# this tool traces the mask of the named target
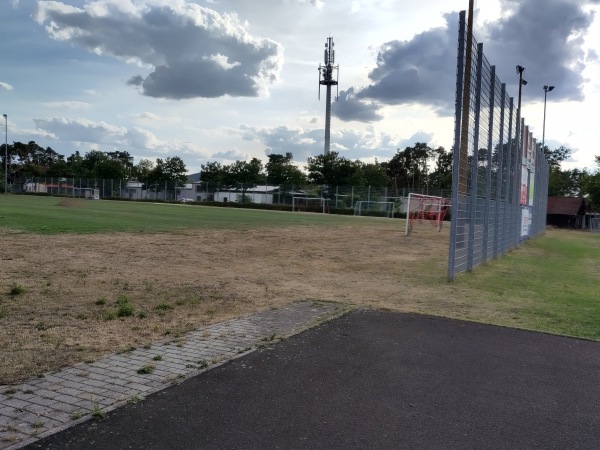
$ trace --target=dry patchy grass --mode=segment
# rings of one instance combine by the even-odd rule
[[[432,304],[442,302],[439,285],[446,285],[447,229],[439,233],[425,227],[407,239],[402,235],[402,221],[358,218],[357,226],[311,227],[240,231],[194,231],[154,234],[66,235],[46,236],[6,232],[0,238],[3,268],[0,274],[0,377],[0,383],[11,383],[82,361],[91,361],[109,353],[146,345],[158,340],[180,338],[185,332],[203,325],[302,300],[329,301],[406,311],[429,311]],[[24,288],[17,296],[9,294],[14,284]],[[129,309],[132,314],[118,314],[123,304]]]

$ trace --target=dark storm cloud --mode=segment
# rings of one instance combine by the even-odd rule
[[[517,64],[525,67],[524,77],[529,83],[523,90],[523,98],[540,98],[543,85],[551,84],[558,87],[552,94],[555,99],[576,100],[584,100],[583,85],[585,81],[582,72],[588,63],[595,60],[594,52],[587,55],[582,46],[584,37],[594,18],[594,14],[585,10],[586,3],[600,3],[596,1],[574,0],[503,0],[503,8],[510,11],[509,15],[495,22],[486,24],[485,29],[488,36],[484,41],[484,52],[491,64],[497,65],[497,73],[501,80],[506,81],[512,92],[517,92],[518,80],[515,68]]]
[[[378,103],[371,102],[357,99],[355,89],[354,87],[350,87],[349,89],[341,91],[336,102],[332,103],[332,114],[344,121],[374,122],[383,119],[383,116],[378,112],[381,107]]]
[[[81,9],[57,1],[39,1],[35,17],[39,24],[46,24],[46,29],[52,38],[77,44],[97,54],[107,55],[144,67],[149,67],[151,71],[147,77],[135,76],[127,84],[140,86],[144,95],[161,98],[182,99],[198,97],[241,96],[257,96],[263,94],[269,85],[278,79],[283,59],[281,45],[271,40],[250,35],[247,30],[247,25],[235,14],[222,14],[207,8],[181,0],[157,1],[149,3],[115,2],[111,0],[96,0],[85,4]]]
[[[509,95],[515,96],[518,86],[518,78],[515,71],[516,64],[527,67],[524,77],[529,83],[523,90],[523,98],[540,99],[543,85],[556,85],[556,90],[552,94],[555,99],[583,100],[583,85],[585,81],[582,72],[588,64],[598,60],[596,51],[585,51],[582,47],[584,37],[594,18],[594,13],[585,10],[586,4],[600,4],[600,0],[503,0],[504,15],[501,19],[478,26],[475,31],[476,41],[484,43],[484,54],[491,65],[495,65],[500,82],[506,82]],[[454,111],[458,22],[458,13],[449,13],[444,16],[448,25],[434,28],[419,34],[408,41],[390,41],[380,47],[375,68],[368,74],[371,82],[367,87],[357,87],[346,111],[341,110],[340,118],[352,117],[353,107],[358,118],[360,114],[377,113],[377,104],[394,105],[416,103],[434,108],[439,115],[452,115]],[[368,107],[358,101],[369,101]]]
[[[140,86],[143,84],[144,80],[144,79],[141,75],[137,75],[132,77],[126,82],[127,85],[136,86]]]
[[[447,26],[432,29],[417,35],[410,41],[391,41],[382,45],[377,56],[377,66],[369,74],[372,83],[358,92],[356,98],[366,100],[373,100],[380,103],[390,105],[417,103],[429,105],[438,110],[451,110],[454,100],[456,55],[457,27],[457,14],[445,14]]]

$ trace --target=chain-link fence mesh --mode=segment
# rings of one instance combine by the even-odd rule
[[[477,43],[468,29],[465,12],[460,12],[458,50],[454,150],[453,157],[452,220],[450,242],[448,272],[449,279],[453,280],[456,273],[470,270],[486,261],[499,255],[520,244],[523,240],[543,232],[545,228],[548,178],[548,164],[540,146],[536,142],[520,117],[520,112],[506,92],[506,85],[500,82],[496,75],[495,66],[490,65],[483,52],[483,44]]]
[[[294,197],[320,198],[326,199],[329,207],[338,210],[346,210],[350,214],[354,212],[357,203],[368,204],[368,209],[379,211],[381,203],[392,202],[396,205],[394,209],[394,213],[405,213],[406,201],[410,193],[414,193],[450,197],[450,191],[423,188],[403,189],[362,186],[264,185],[239,185],[233,186],[202,181],[182,184],[171,181],[149,181],[77,178],[67,177],[25,177],[15,180],[11,186],[13,193],[23,193],[81,198],[114,199],[148,201],[162,201],[235,203],[292,206]]]

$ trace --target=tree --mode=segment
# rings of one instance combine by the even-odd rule
[[[427,175],[429,169],[428,165],[428,161],[434,154],[434,150],[429,147],[426,143],[417,143],[412,147],[406,147],[402,152],[398,149],[396,154],[388,163],[387,167],[388,175],[395,189],[397,196],[401,187],[411,190],[418,189],[427,187],[428,180]]]
[[[89,177],[89,172],[88,172],[84,163],[84,158],[80,155],[79,151],[77,151],[67,158],[67,164],[72,172],[73,176],[83,178]]]
[[[560,169],[560,164],[571,156],[572,152],[569,148],[562,146],[554,150],[550,150],[546,145],[543,150],[547,160],[551,169],[557,168]]]
[[[267,156],[269,160],[266,164],[265,169],[268,182],[273,185],[286,186],[297,186],[306,184],[306,177],[299,168],[293,164],[293,154],[289,152],[284,155],[278,154],[271,154]]]
[[[182,159],[176,156],[174,157],[169,157],[164,160],[158,157],[153,167],[148,176],[149,188],[154,191],[159,192],[166,190],[171,190],[175,195],[178,187],[184,186],[187,179],[187,169]]]
[[[223,166],[219,163],[215,161],[210,163],[210,161],[205,164],[201,166],[201,181],[203,182],[215,184],[220,184],[224,183],[225,177],[225,170]]]
[[[308,181],[317,185],[342,186],[357,186],[362,185],[363,181],[360,166],[360,162],[352,161],[340,156],[337,152],[331,152],[327,155],[320,155],[308,158],[307,164],[306,168],[308,172]]]
[[[588,174],[584,179],[584,188],[593,210],[600,213],[600,156],[595,156],[595,160],[597,167],[596,171],[592,174]]]
[[[242,203],[244,203],[246,199],[245,192],[251,187],[255,186],[259,183],[264,181],[263,168],[262,162],[256,158],[252,158],[250,162],[242,161],[237,161],[230,166],[226,166],[225,171],[224,184],[227,186],[234,187],[242,192],[241,199]]]
[[[369,186],[379,188],[387,187],[389,180],[386,170],[386,165],[378,162],[376,159],[374,163],[361,163],[360,168],[362,173],[363,183],[364,186]]]
[[[187,179],[187,170],[184,163],[180,157],[169,157],[164,160],[157,157],[156,162],[149,175],[149,179],[156,182],[163,181],[172,182],[179,186],[183,185]]]
[[[452,187],[452,174],[453,150],[447,151],[442,147],[438,147],[432,151],[435,161],[434,171],[429,174],[430,187],[434,187],[439,190],[450,190]]]
[[[140,181],[144,181],[149,179],[152,171],[154,167],[154,163],[148,159],[141,159],[137,164],[133,166],[131,174],[133,179]]]
[[[64,168],[64,156],[59,154],[49,147],[45,149],[33,141],[26,143],[14,142],[12,146],[8,145],[8,163],[10,167],[10,172],[18,178],[29,176],[39,176],[46,175],[53,176],[47,172],[55,165],[62,165]],[[2,156],[4,156],[4,145],[1,146]],[[2,159],[2,166],[4,163],[4,159]]]

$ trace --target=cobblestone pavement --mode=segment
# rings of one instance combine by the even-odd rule
[[[205,327],[185,335],[181,340],[157,343],[152,346],[110,356],[92,363],[81,363],[69,368],[18,385],[0,386],[0,449],[16,449],[93,417],[100,416],[126,403],[139,401],[145,396],[200,373],[215,365],[252,350],[263,344],[297,333],[321,321],[338,315],[345,310],[338,305],[301,302],[284,308],[271,310]]]

